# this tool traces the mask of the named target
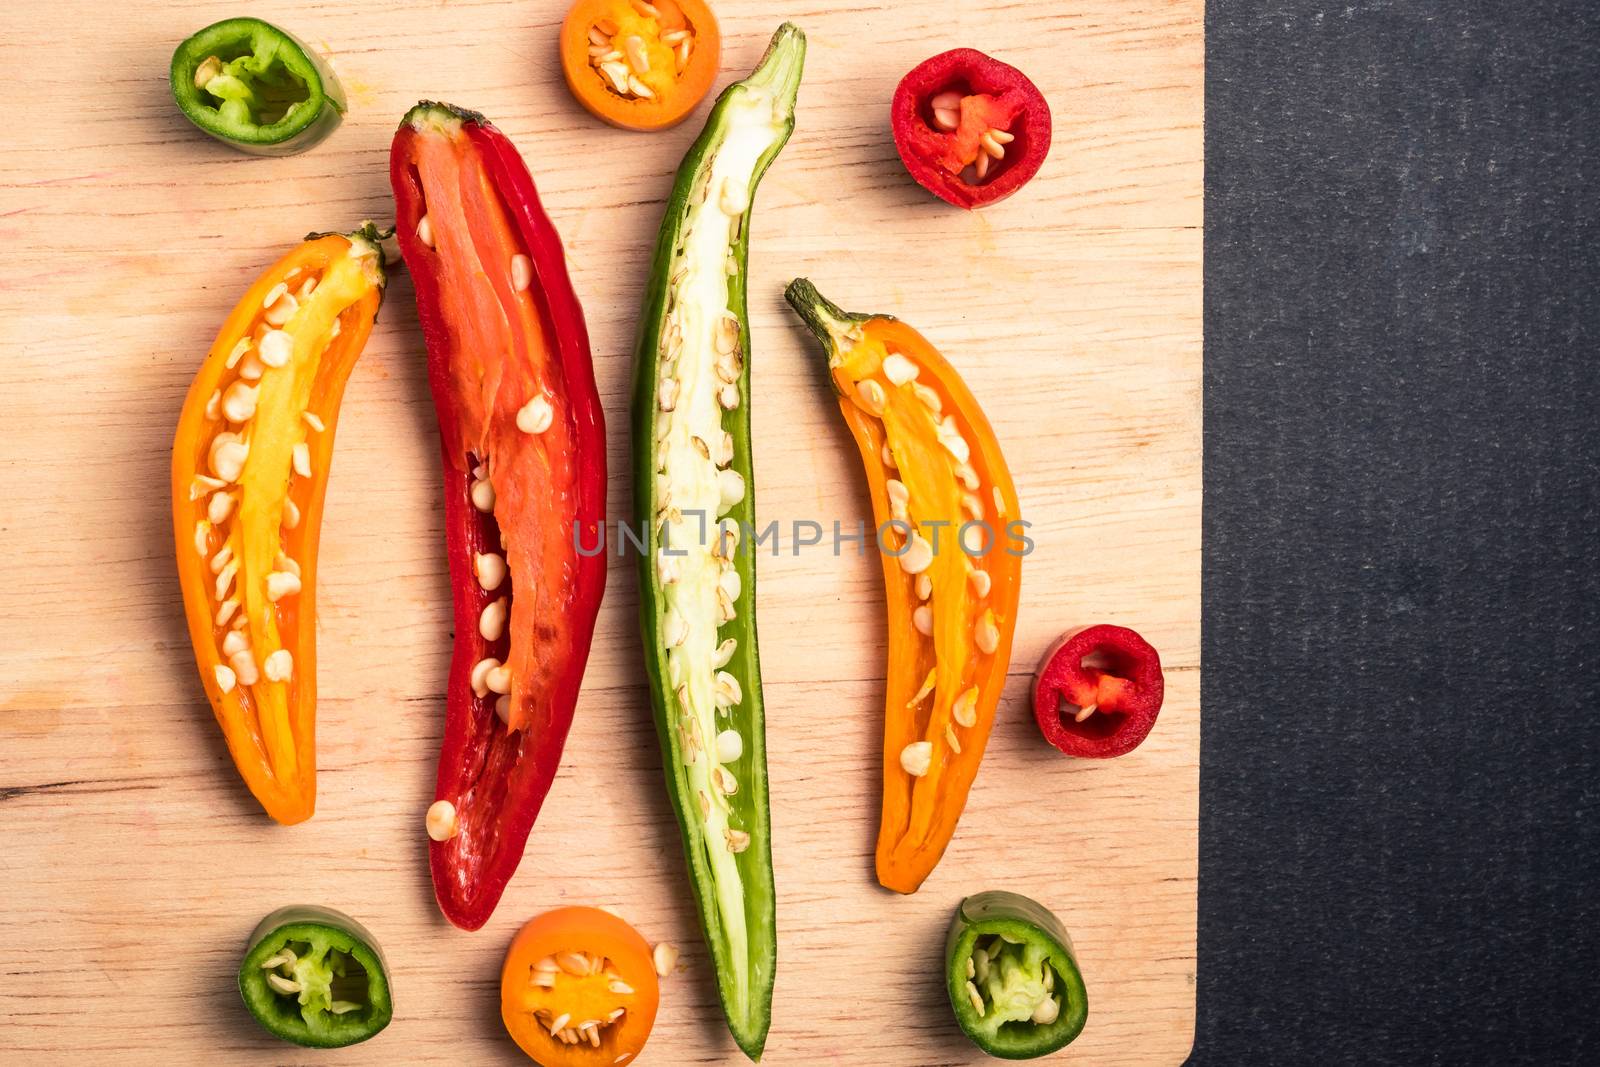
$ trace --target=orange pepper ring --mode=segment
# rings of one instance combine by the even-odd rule
[[[525,1053],[544,1067],[601,1067],[628,1062],[643,1049],[653,1026],[659,1002],[659,984],[648,944],[628,922],[601,909],[575,906],[556,909],[535,917],[522,927],[506,953],[501,982],[502,1019],[511,1037]],[[561,972],[553,989],[545,990],[533,984],[533,970],[541,959],[578,952],[606,959],[632,993],[618,995],[599,985],[598,976],[577,977]],[[559,1001],[564,989],[577,995],[568,1011],[571,1028],[588,1018],[606,1019],[599,1009],[601,1003],[627,1009],[616,1022],[601,1029],[599,1048],[584,1040],[572,1045],[562,1042],[534,1016],[533,1011]],[[599,1013],[580,1017],[577,1009]]]
[[[584,108],[603,121],[620,128],[641,131],[665,129],[683,120],[708,93],[718,73],[720,58],[720,33],[716,19],[704,0],[665,0],[653,6],[661,13],[657,25],[685,24],[694,37],[688,63],[682,73],[676,73],[669,93],[657,92],[652,99],[620,96],[590,61],[590,31],[599,21],[636,18],[642,13],[632,0],[580,0],[570,10],[560,31],[559,48],[562,70],[570,91]]]

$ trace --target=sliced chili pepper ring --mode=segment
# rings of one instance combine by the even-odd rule
[[[1087,993],[1068,932],[1053,913],[1031,899],[1006,891],[988,891],[964,898],[948,928],[945,951],[946,986],[954,1014],[963,1032],[986,1053],[1002,1059],[1028,1059],[1055,1052],[1077,1038],[1087,1019]]]
[[[1124,627],[1100,624],[1069,633],[1053,645],[1042,659],[1035,680],[1033,701],[1036,721],[1046,740],[1065,754],[1088,758],[1113,758],[1133,750],[1149,735],[1160,711],[1164,694],[1164,681],[1158,652],[1136,632]]]
[[[719,67],[720,33],[715,16],[702,0],[579,0],[568,13],[560,34],[560,56],[565,80],[576,99],[598,119],[628,130],[652,130],[670,127],[685,118],[709,91]]]
[[[223,20],[199,31],[178,45],[170,64],[170,85],[176,102],[187,119],[210,136],[244,153],[259,155],[288,155],[306,150],[327,137],[340,124],[347,102],[337,78],[320,56],[288,32],[259,19],[242,17]]]
[[[971,48],[959,48],[936,55],[913,68],[898,84],[891,106],[891,124],[898,153],[913,178],[928,191],[954,205],[969,209],[982,207],[1008,197],[1035,175],[1049,152],[1052,130],[1050,110],[1042,94],[1021,71]]]
[[[566,907],[544,913],[525,924],[509,947],[501,973],[501,1017],[510,1035],[524,1052],[544,1067],[607,1067],[629,1063],[642,1050],[652,1029],[659,1001],[659,984],[647,942],[624,920],[606,911],[588,907]]]
[[[392,1017],[393,1006],[383,953],[370,933],[348,915],[330,908],[292,905],[267,915],[251,934],[238,976],[239,992],[252,1015],[263,1028],[278,1038],[307,1047],[342,1047],[369,1039],[387,1026]]]

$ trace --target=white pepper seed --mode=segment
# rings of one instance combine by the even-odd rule
[[[951,715],[955,722],[964,728],[972,728],[977,722],[976,706],[979,692],[976,686],[967,689],[960,695],[952,705]]]
[[[436,800],[427,810],[425,818],[426,831],[431,840],[442,843],[455,837],[459,831],[459,821],[455,806],[449,800]]]
[[[474,558],[474,573],[481,588],[486,591],[493,591],[502,584],[508,573],[507,563],[504,557],[496,553],[477,553]]]
[[[900,753],[899,760],[903,770],[914,777],[921,777],[927,774],[931,766],[932,746],[928,741],[917,741],[906,745]]]
[[[215,525],[220,524],[225,521],[231,513],[234,502],[233,496],[225,492],[219,491],[213,493],[208,503],[207,510],[207,517]]]
[[[992,610],[986,610],[980,618],[974,628],[974,641],[980,652],[986,655],[994,653],[998,646],[1000,634]]]
[[[249,452],[249,447],[236,434],[225,432],[216,435],[209,448],[208,458],[210,467],[214,475],[226,483],[238,481]]]
[[[508,613],[508,601],[506,597],[500,597],[487,604],[481,612],[478,627],[480,635],[487,641],[498,641],[505,631]]]
[[[278,649],[268,655],[263,663],[263,670],[266,677],[269,681],[281,682],[291,680],[293,669],[293,656],[287,649]]]
[[[887,398],[886,393],[882,385],[873,379],[865,379],[858,383],[856,397],[859,406],[875,416],[881,416],[884,410]]]
[[[899,386],[915,380],[920,373],[920,369],[901,353],[892,353],[885,357],[882,363],[882,369],[885,376],[892,384]]]
[[[298,309],[299,303],[295,296],[285,292],[269,307],[263,312],[263,320],[268,324],[275,327],[280,327],[289,322]]]
[[[992,587],[992,579],[988,572],[980,568],[975,568],[968,573],[968,578],[976,597],[982,599],[988,596]]]
[[[266,332],[261,338],[257,352],[260,362],[265,366],[275,368],[286,366],[293,354],[294,344],[292,336],[283,330],[274,329]]]
[[[480,698],[486,696],[489,690],[487,680],[489,672],[500,667],[500,660],[491,657],[480,660],[474,664],[469,675],[469,684],[475,695]]]
[[[934,557],[932,546],[919,533],[913,532],[910,537],[908,545],[897,558],[904,573],[915,575],[925,570],[932,564]]]
[[[554,411],[550,402],[543,394],[533,396],[516,414],[516,423],[519,430],[529,434],[542,434],[553,425]]]
[[[484,680],[488,690],[500,694],[506,694],[510,692],[512,681],[510,667],[501,665],[488,670]]]
[[[278,571],[268,573],[266,580],[267,597],[270,602],[276,602],[286,597],[298,594],[302,588],[301,578],[293,573]]]
[[[719,506],[719,517],[724,515],[744,499],[746,487],[742,474],[733,468],[724,468],[718,472]]]
[[[247,647],[230,656],[229,663],[237,677],[239,684],[248,686],[255,685],[259,680],[259,671],[252,651]],[[238,632],[233,630],[230,634]]]

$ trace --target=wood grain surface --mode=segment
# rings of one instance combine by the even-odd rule
[[[0,69],[12,115],[0,171],[0,645],[0,1061],[11,1064],[525,1063],[498,1022],[498,968],[510,935],[528,916],[561,903],[605,904],[684,952],[642,1063],[737,1062],[719,1014],[664,791],[643,679],[632,562],[613,566],[574,731],[520,870],[487,928],[469,935],[447,925],[432,902],[421,816],[431,796],[450,634],[435,432],[410,284],[400,272],[345,397],[322,539],[318,815],[287,829],[264,818],[234,772],[197,680],[178,599],[166,483],[171,435],[187,385],[224,315],[258,272],[304,234],[392,216],[386,156],[397,119],[420,96],[482,109],[522,148],[564,242],[590,327],[610,436],[612,518],[629,514],[625,387],[646,263],[673,170],[707,113],[653,136],[603,128],[572,102],[554,59],[560,2],[117,3],[64,0],[0,5]],[[782,285],[801,273],[851,309],[897,313],[932,338],[963,372],[1001,434],[1033,532],[1015,660],[987,760],[945,861],[913,898],[883,892],[874,881],[884,630],[877,563],[816,548],[758,560],[781,955],[767,1063],[956,1064],[984,1059],[955,1029],[938,980],[944,924],[963,893],[1004,886],[1039,898],[1072,928],[1091,996],[1088,1027],[1065,1056],[1088,1065],[1173,1065],[1186,1057],[1193,1033],[1199,689],[1202,3],[716,4],[725,38],[719,87],[750,69],[781,17],[799,22],[811,39],[797,132],[763,184],[754,213],[751,296],[757,505],[761,520],[853,523],[869,514],[865,485],[809,340],[781,300]],[[1027,70],[1053,105],[1056,138],[1048,163],[1018,196],[978,214],[952,209],[911,184],[895,156],[885,115],[897,78],[930,53],[975,45]],[[270,18],[329,52],[351,96],[351,114],[328,143],[293,159],[246,159],[194,132],[169,100],[165,70],[174,44],[204,24],[240,12]],[[334,1054],[305,1054],[256,1031],[232,980],[243,938],[263,912],[292,901],[347,909],[376,931],[391,959],[398,1014],[378,1040]],[[1169,697],[1156,731],[1135,754],[1106,764],[1065,761],[1039,739],[1026,699],[1034,659],[1062,629],[1095,620],[1134,625],[1164,653]]]

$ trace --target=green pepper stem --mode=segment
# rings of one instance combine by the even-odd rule
[[[846,312],[823,296],[807,278],[795,278],[786,289],[785,298],[810,331],[815,335],[830,360],[852,346],[857,336],[858,326],[872,316]]]
[[[400,125],[401,130],[410,125],[420,131],[431,126],[450,131],[462,124],[468,123],[481,126],[491,125],[483,114],[444,102],[421,100],[404,115]]]

